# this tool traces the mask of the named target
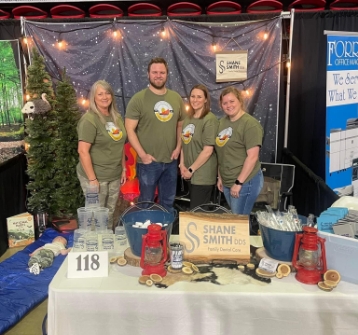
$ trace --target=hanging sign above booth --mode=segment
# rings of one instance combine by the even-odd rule
[[[222,214],[179,212],[179,221],[180,231],[179,238],[180,242],[184,247],[184,259],[197,262],[206,262],[222,260],[231,261],[235,261],[241,264],[248,263],[250,259],[250,247],[249,224],[249,220],[247,215]]]
[[[216,52],[216,82],[242,81],[247,79],[247,68],[248,50],[241,50],[239,51],[226,51]]]

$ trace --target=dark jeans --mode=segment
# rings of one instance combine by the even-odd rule
[[[198,206],[206,204],[211,202],[212,193],[214,189],[214,185],[194,185],[190,183],[190,210],[191,210]]]
[[[161,205],[175,216],[175,212],[173,206],[176,194],[177,174],[177,160],[174,160],[170,163],[153,162],[149,164],[137,163],[137,175],[139,182],[140,191],[139,202],[146,201],[154,202],[155,192],[157,185],[158,187],[158,194],[159,204]]]

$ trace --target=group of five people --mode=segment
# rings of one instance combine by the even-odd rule
[[[116,106],[113,89],[107,82],[100,80],[93,84],[90,93],[90,104],[88,112],[83,115],[78,124],[78,143],[79,163],[77,167],[77,174],[84,192],[88,185],[97,185],[99,189],[99,197],[100,205],[109,208],[109,227],[113,226],[113,215],[119,193],[119,187],[126,182],[126,161],[124,151],[124,144],[127,139],[137,153],[137,175],[140,187],[140,195],[138,201],[154,201],[155,192],[158,187],[158,202],[170,212],[174,212],[173,206],[175,198],[178,173],[178,158],[180,158],[180,173],[183,178],[190,181],[190,208],[210,202],[212,192],[215,186],[224,194],[233,214],[250,214],[255,201],[263,185],[263,177],[260,166],[259,153],[263,138],[263,129],[258,121],[245,111],[244,102],[241,92],[234,87],[225,87],[220,96],[220,105],[226,115],[219,120],[210,110],[210,96],[207,88],[203,84],[195,85],[191,90],[189,99],[190,105],[186,112],[182,97],[176,92],[167,88],[168,66],[164,58],[153,58],[148,65],[149,86],[134,95],[129,102],[126,110],[124,123]]]

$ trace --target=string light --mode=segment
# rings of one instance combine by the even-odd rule
[[[286,67],[289,68],[291,67],[291,63],[290,60],[287,60]]]
[[[190,107],[188,103],[187,104],[186,102],[185,107],[186,112],[188,112]]]
[[[212,43],[212,48],[215,53],[217,49],[217,46],[215,42]]]
[[[112,35],[114,39],[118,39],[122,38],[123,40],[123,37],[120,31],[118,30],[113,30]]]
[[[23,40],[25,44],[28,44],[28,41],[26,37],[23,39]]]
[[[81,97],[79,100],[80,104],[85,107],[86,106],[88,105],[88,101],[82,94]]]
[[[266,31],[263,36],[263,39],[266,40],[268,39],[268,34]]]
[[[30,98],[30,95],[28,93],[26,96],[26,100],[27,102]]]
[[[161,31],[160,33],[161,37],[165,38],[166,36],[166,31],[164,27],[163,28],[162,26]]]
[[[250,94],[250,93],[249,89],[246,89],[245,92],[248,97]]]
[[[30,144],[26,142],[24,142],[24,148],[26,152],[28,152],[30,147]]]
[[[63,48],[65,44],[63,40],[61,39],[59,39],[57,43],[58,48],[61,49]]]

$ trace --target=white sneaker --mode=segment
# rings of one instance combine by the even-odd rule
[[[29,269],[30,273],[32,273],[36,275],[40,274],[41,269],[38,263],[34,263]]]

